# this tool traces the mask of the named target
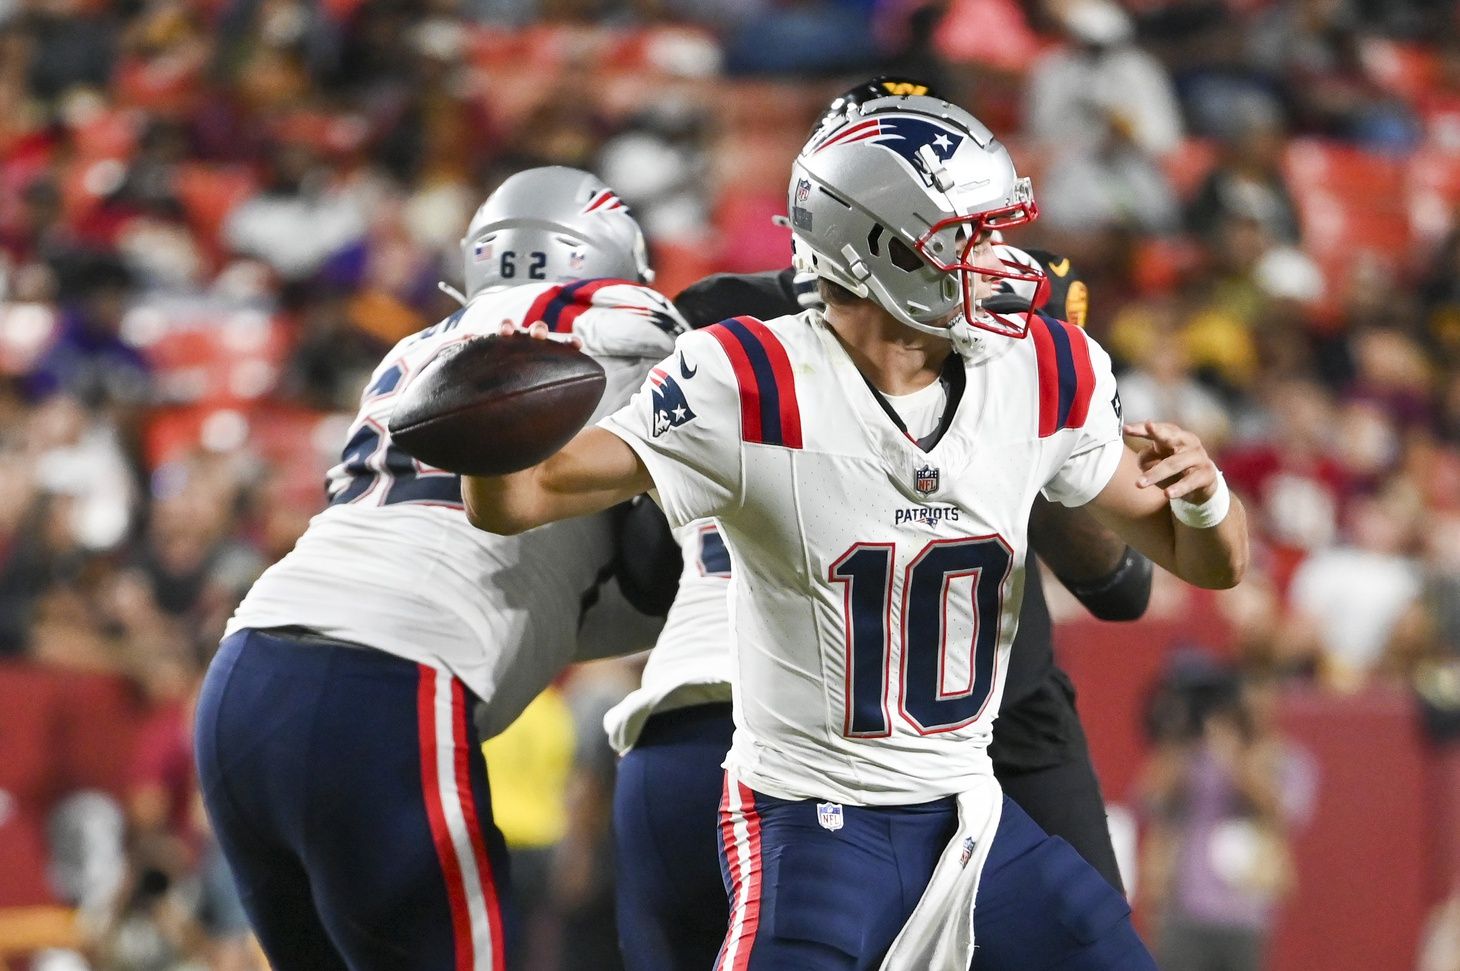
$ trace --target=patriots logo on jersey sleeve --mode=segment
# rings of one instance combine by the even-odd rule
[[[670,429],[678,427],[692,421],[697,416],[690,407],[683,391],[673,377],[660,368],[654,368],[650,373],[649,380],[652,388],[653,406],[653,424],[652,435],[656,438]]]
[[[874,118],[853,125],[831,136],[814,149],[813,155],[833,146],[865,142],[882,147],[902,157],[927,184],[931,185],[933,177],[923,151],[928,150],[937,162],[946,162],[954,156],[967,135],[929,119],[908,117]]]

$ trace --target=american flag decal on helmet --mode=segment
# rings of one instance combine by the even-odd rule
[[[626,209],[626,205],[620,200],[612,190],[605,188],[596,193],[582,211],[584,214],[592,212],[603,212]]]

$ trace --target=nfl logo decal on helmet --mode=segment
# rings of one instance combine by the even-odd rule
[[[696,417],[678,383],[666,371],[655,367],[650,373],[650,382],[652,386],[654,419],[652,434],[657,437],[670,429],[687,423]]]
[[[927,496],[937,491],[940,483],[940,468],[925,465],[914,470],[914,488],[920,495]]]
[[[816,804],[818,822],[824,829],[834,832],[839,830],[844,826],[843,805],[836,803],[825,802]]]

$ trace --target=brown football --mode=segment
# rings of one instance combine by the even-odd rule
[[[445,349],[406,387],[387,424],[394,443],[422,462],[452,472],[477,475],[500,475],[525,469],[551,456],[580,430],[595,410],[605,388],[605,372],[597,362],[567,344],[517,335],[477,338]]]

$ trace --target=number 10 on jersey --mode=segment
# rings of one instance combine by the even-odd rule
[[[998,536],[929,541],[906,567],[903,578],[899,631],[892,628],[894,544],[858,543],[846,551],[830,567],[829,580],[843,585],[844,617],[847,644],[844,736],[856,738],[885,737],[891,733],[891,695],[895,693],[900,714],[919,734],[927,735],[959,729],[979,718],[993,690],[1004,594],[1014,558],[1010,547]],[[949,617],[954,580],[970,579],[972,636],[968,642],[949,642]],[[949,686],[949,655],[967,650],[969,667],[966,684]],[[890,667],[894,632],[900,637],[900,665],[895,673]]]

